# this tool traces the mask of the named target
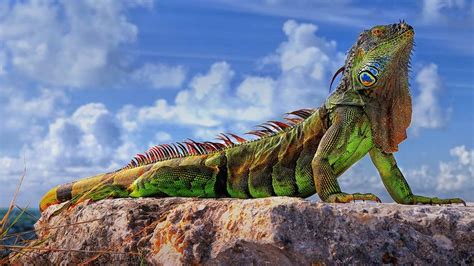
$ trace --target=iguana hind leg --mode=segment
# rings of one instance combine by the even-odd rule
[[[216,197],[215,188],[216,178],[218,171],[218,167],[211,167],[200,165],[188,165],[186,166],[166,166],[150,170],[141,175],[128,189],[131,197],[162,196],[196,197]]]

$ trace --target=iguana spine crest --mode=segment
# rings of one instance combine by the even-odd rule
[[[223,141],[223,143],[209,141],[199,142],[189,139],[186,141],[178,142],[170,144],[159,144],[152,147],[143,153],[138,154],[124,167],[118,170],[129,169],[146,165],[161,161],[188,156],[198,155],[202,155],[220,151],[251,141],[257,141],[262,138],[272,136],[292,127],[300,123],[309,117],[315,110],[306,108],[304,109],[300,109],[292,112],[286,113],[284,119],[288,121],[288,123],[272,120],[263,123],[257,126],[263,129],[252,130],[244,134],[256,135],[258,139],[247,140],[233,133],[221,133],[215,138]],[[235,139],[236,144],[228,135]],[[292,115],[295,117],[287,117]]]

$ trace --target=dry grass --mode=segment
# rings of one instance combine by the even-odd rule
[[[7,210],[0,222],[0,243],[6,243],[3,241],[14,239],[13,244],[0,244],[0,250],[7,250],[10,254],[3,258],[0,257],[0,265],[15,263],[19,258],[23,258],[24,260],[35,264],[35,261],[31,261],[31,255],[38,255],[43,257],[47,260],[45,255],[51,252],[58,252],[65,253],[66,256],[71,253],[84,253],[91,254],[91,257],[80,264],[85,265],[90,264],[105,254],[112,255],[122,255],[139,256],[143,261],[143,254],[139,252],[122,252],[122,247],[136,236],[145,232],[146,228],[147,229],[161,221],[156,221],[140,230],[123,241],[103,250],[89,250],[67,249],[54,246],[49,237],[45,237],[38,239],[28,239],[24,237],[30,234],[42,231],[47,231],[49,236],[52,231],[72,226],[79,226],[93,222],[102,219],[95,219],[87,221],[70,224],[66,224],[57,226],[47,227],[15,233],[8,233],[18,222],[25,214],[38,220],[39,219],[29,212],[27,208],[22,208],[16,205],[17,197],[26,174],[26,167],[19,179],[15,192]],[[10,223],[8,218],[12,215],[15,208],[19,209],[19,213]]]
[[[21,186],[25,176],[26,176],[26,167],[25,167],[22,175],[21,175],[14,194],[12,199],[9,205],[9,207],[6,213],[0,222],[0,237],[1,237],[8,232],[8,230],[14,223],[12,224],[7,228],[6,229],[7,223],[9,216],[16,205],[16,200]]]

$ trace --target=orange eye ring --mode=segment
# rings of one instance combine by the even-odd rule
[[[380,36],[384,34],[382,33],[384,33],[382,29],[376,28],[374,30],[373,28],[371,32],[372,34],[373,35],[378,37]]]

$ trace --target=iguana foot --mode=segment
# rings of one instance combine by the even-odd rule
[[[333,194],[328,197],[325,201],[325,202],[334,203],[348,203],[352,201],[361,200],[365,200],[377,202],[377,203],[381,203],[381,201],[378,197],[371,193],[363,193],[365,194],[359,193],[355,193],[351,194],[340,192],[342,193]]]
[[[442,199],[435,197],[426,197],[422,196],[414,195],[412,204],[416,205],[417,204],[437,204],[441,205],[448,204],[462,204],[465,206],[467,206],[465,201],[460,198],[454,198]]]

